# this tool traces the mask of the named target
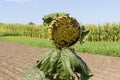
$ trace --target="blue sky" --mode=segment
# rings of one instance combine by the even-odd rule
[[[32,21],[33,22],[36,24],[42,24],[42,17],[50,13],[59,12],[63,12],[70,13],[70,16],[72,16],[76,18],[80,23],[85,24],[102,24],[108,22],[113,23],[113,22],[117,23],[120,22],[120,0],[0,0],[0,22],[3,23],[21,23],[26,24]]]

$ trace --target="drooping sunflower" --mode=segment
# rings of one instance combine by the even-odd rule
[[[93,74],[89,68],[86,64],[82,59],[82,58],[77,55],[74,50],[75,49],[68,48],[74,44],[79,40],[81,44],[86,34],[87,35],[89,32],[89,30],[85,30],[84,26],[80,26],[80,25],[75,18],[69,17],[69,15],[65,15],[63,16],[59,16],[54,19],[53,18],[51,22],[50,20],[48,32],[49,38],[53,41],[57,48],[55,48],[53,49],[44,56],[39,60],[34,65],[30,67],[21,80],[88,80],[91,76],[92,78]],[[46,21],[48,20],[49,21],[48,17],[46,20]],[[80,77],[79,75],[80,73]]]
[[[80,24],[78,23],[76,19],[68,16],[62,16],[58,17],[55,19],[50,23],[48,31],[49,37],[59,49],[60,48],[68,47],[75,44],[79,39],[81,34],[82,34],[82,30],[81,32],[82,29],[80,28]]]

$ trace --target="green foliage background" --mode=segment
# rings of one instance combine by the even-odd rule
[[[101,25],[86,25],[87,29],[91,30],[90,31],[90,33],[88,37],[87,36],[87,41],[111,41],[109,42],[114,41],[116,41],[114,42],[120,41],[120,23],[118,24],[112,23],[114,24],[105,23],[107,24]]]
[[[30,25],[26,24],[28,25],[18,24],[0,24],[0,34],[1,38],[3,36],[23,36],[32,37],[43,38],[47,38],[47,27],[40,25]]]
[[[37,25],[30,25],[26,24],[28,25],[18,24],[0,24],[0,36],[25,36],[30,37],[43,38],[47,39],[48,37],[47,31],[48,27],[49,26]],[[120,41],[120,23],[116,24],[116,23],[111,24],[107,23],[106,24],[100,25],[85,25],[86,29],[89,29],[90,31],[89,35],[86,37],[86,41],[93,41],[91,42],[100,41],[104,41],[115,42]]]

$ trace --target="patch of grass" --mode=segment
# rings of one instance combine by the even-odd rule
[[[116,56],[120,57],[120,42],[107,42],[103,41],[101,42],[85,42],[85,43],[80,45],[80,44],[77,43],[75,46],[75,49],[79,52],[83,52],[84,53],[85,52],[86,53],[99,54],[105,55]]]
[[[105,55],[116,56],[120,57],[120,42],[107,42],[104,41],[100,42],[86,42],[80,45],[79,41],[76,45],[72,46],[73,47],[74,47],[76,51],[86,53],[98,54],[102,55],[100,54]],[[8,36],[10,37],[0,37],[0,40],[4,40],[12,42],[20,43],[32,46],[35,46],[43,48],[51,48],[55,47],[52,43],[52,42],[46,39],[35,38],[27,37],[12,37]]]
[[[22,37],[18,36],[20,37],[16,36],[12,37],[13,36],[7,36],[5,37],[0,37],[0,40],[3,40],[12,42],[19,43],[27,45],[40,47],[43,48],[41,47],[46,48],[53,48],[54,46],[49,40],[45,39],[36,38],[26,37]]]
[[[9,36],[19,36],[19,33],[15,32],[0,32],[0,37]]]

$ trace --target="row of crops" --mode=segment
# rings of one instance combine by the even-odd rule
[[[47,27],[40,25],[30,25],[16,24],[0,24],[0,36],[22,36],[33,37],[46,38],[47,38]]]
[[[103,25],[86,25],[86,26],[90,31],[90,33],[88,37],[87,36],[87,41],[117,41],[115,42],[120,41],[120,23],[118,24],[114,24],[116,23],[112,24],[107,23]]]
[[[40,25],[31,25],[15,24],[0,24],[0,36],[21,36],[34,37],[43,38],[47,38],[48,34],[47,36],[47,31],[48,27]],[[89,41],[117,41],[115,42],[120,41],[120,24],[111,24],[107,23],[103,25],[85,25],[86,29],[89,29],[90,31],[89,35],[86,37],[86,40]]]

